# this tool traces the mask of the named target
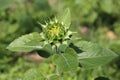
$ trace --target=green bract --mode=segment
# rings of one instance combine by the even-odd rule
[[[44,36],[42,38],[48,43],[58,44],[59,43],[63,43],[65,41],[70,39],[70,35],[72,34],[71,30],[70,32],[68,27],[68,30],[66,27],[65,29],[65,24],[64,23],[59,21],[55,18],[56,19],[52,20],[48,23],[45,24],[47,25],[42,25],[43,31],[41,34],[41,36]]]

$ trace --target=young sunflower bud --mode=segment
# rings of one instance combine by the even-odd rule
[[[70,43],[72,33],[75,33],[71,31],[70,31],[68,27],[67,29],[64,23],[64,22],[61,21],[61,22],[55,18],[53,19],[55,20],[50,20],[50,22],[47,22],[46,25],[41,24],[43,25],[42,26],[43,32],[40,34],[42,38],[43,38],[45,43],[50,44],[52,45],[52,49],[56,49],[57,46],[58,50],[61,50],[61,45],[64,46],[66,46],[65,49]],[[65,50],[64,48],[63,52]]]
[[[67,32],[67,30],[65,30],[64,26],[65,25],[55,20],[54,20],[52,21],[51,21],[47,24],[45,28],[43,28],[43,33],[45,37],[46,40],[48,40],[48,42],[54,42],[52,43],[57,42],[58,42],[62,40],[64,40],[64,38]]]

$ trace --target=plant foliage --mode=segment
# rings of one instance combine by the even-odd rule
[[[54,64],[55,64],[56,68],[56,74],[59,76],[54,76],[56,75],[49,77],[45,77],[48,78],[55,79],[59,77],[62,73],[67,72],[75,73],[77,71],[78,65],[79,64],[81,64],[83,68],[84,67],[88,68],[91,67],[96,67],[102,65],[100,64],[105,64],[112,60],[113,59],[117,57],[116,53],[115,53],[109,49],[107,49],[98,45],[95,43],[84,41],[79,40],[75,41],[76,39],[76,37],[73,41],[72,35],[73,33],[74,32],[70,31],[70,25],[71,21],[70,14],[70,10],[68,9],[66,9],[63,13],[56,17],[52,20],[51,20],[44,25],[45,24],[41,24],[42,26],[42,32],[40,33],[31,33],[18,38],[18,39],[15,40],[6,48],[12,51],[20,51],[27,52],[32,51],[37,49],[38,50],[43,50],[48,52],[50,52],[42,48],[46,45],[50,45],[49,47],[53,53],[50,55]],[[44,80],[43,77],[44,79],[43,75],[40,75],[43,73],[40,73],[35,70],[31,70],[24,75],[26,75],[23,80],[40,80],[40,79]],[[75,48],[70,48],[70,44],[74,44]],[[75,50],[79,49],[78,50],[78,51]],[[49,37],[48,35],[49,33]],[[76,48],[78,49],[75,49]],[[79,52],[80,51],[82,52]]]

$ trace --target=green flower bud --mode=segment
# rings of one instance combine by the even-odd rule
[[[43,27],[43,33],[45,37],[46,40],[48,40],[48,42],[54,42],[52,43],[57,42],[64,40],[64,38],[66,35],[67,31],[64,26],[64,24],[54,20],[55,21],[51,21],[45,25],[43,25],[47,27]]]
[[[71,41],[71,36],[73,32],[69,30],[69,27],[66,27],[64,23],[65,22],[61,22],[55,18],[53,19],[55,20],[51,20],[51,21],[46,23],[46,25],[41,24],[43,31],[40,35],[41,35],[41,39],[42,37],[44,41],[44,44],[52,44],[52,49],[54,50],[57,46],[58,50],[60,46],[63,45],[67,47],[70,43]]]

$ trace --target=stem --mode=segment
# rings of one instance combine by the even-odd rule
[[[59,54],[60,52],[58,49],[58,48],[55,44],[55,52]]]
[[[60,75],[60,73],[58,69],[58,66],[56,66],[56,71],[57,75]]]
[[[60,80],[63,80],[62,76],[58,69],[58,66],[56,66],[56,72],[57,74],[60,78]]]

